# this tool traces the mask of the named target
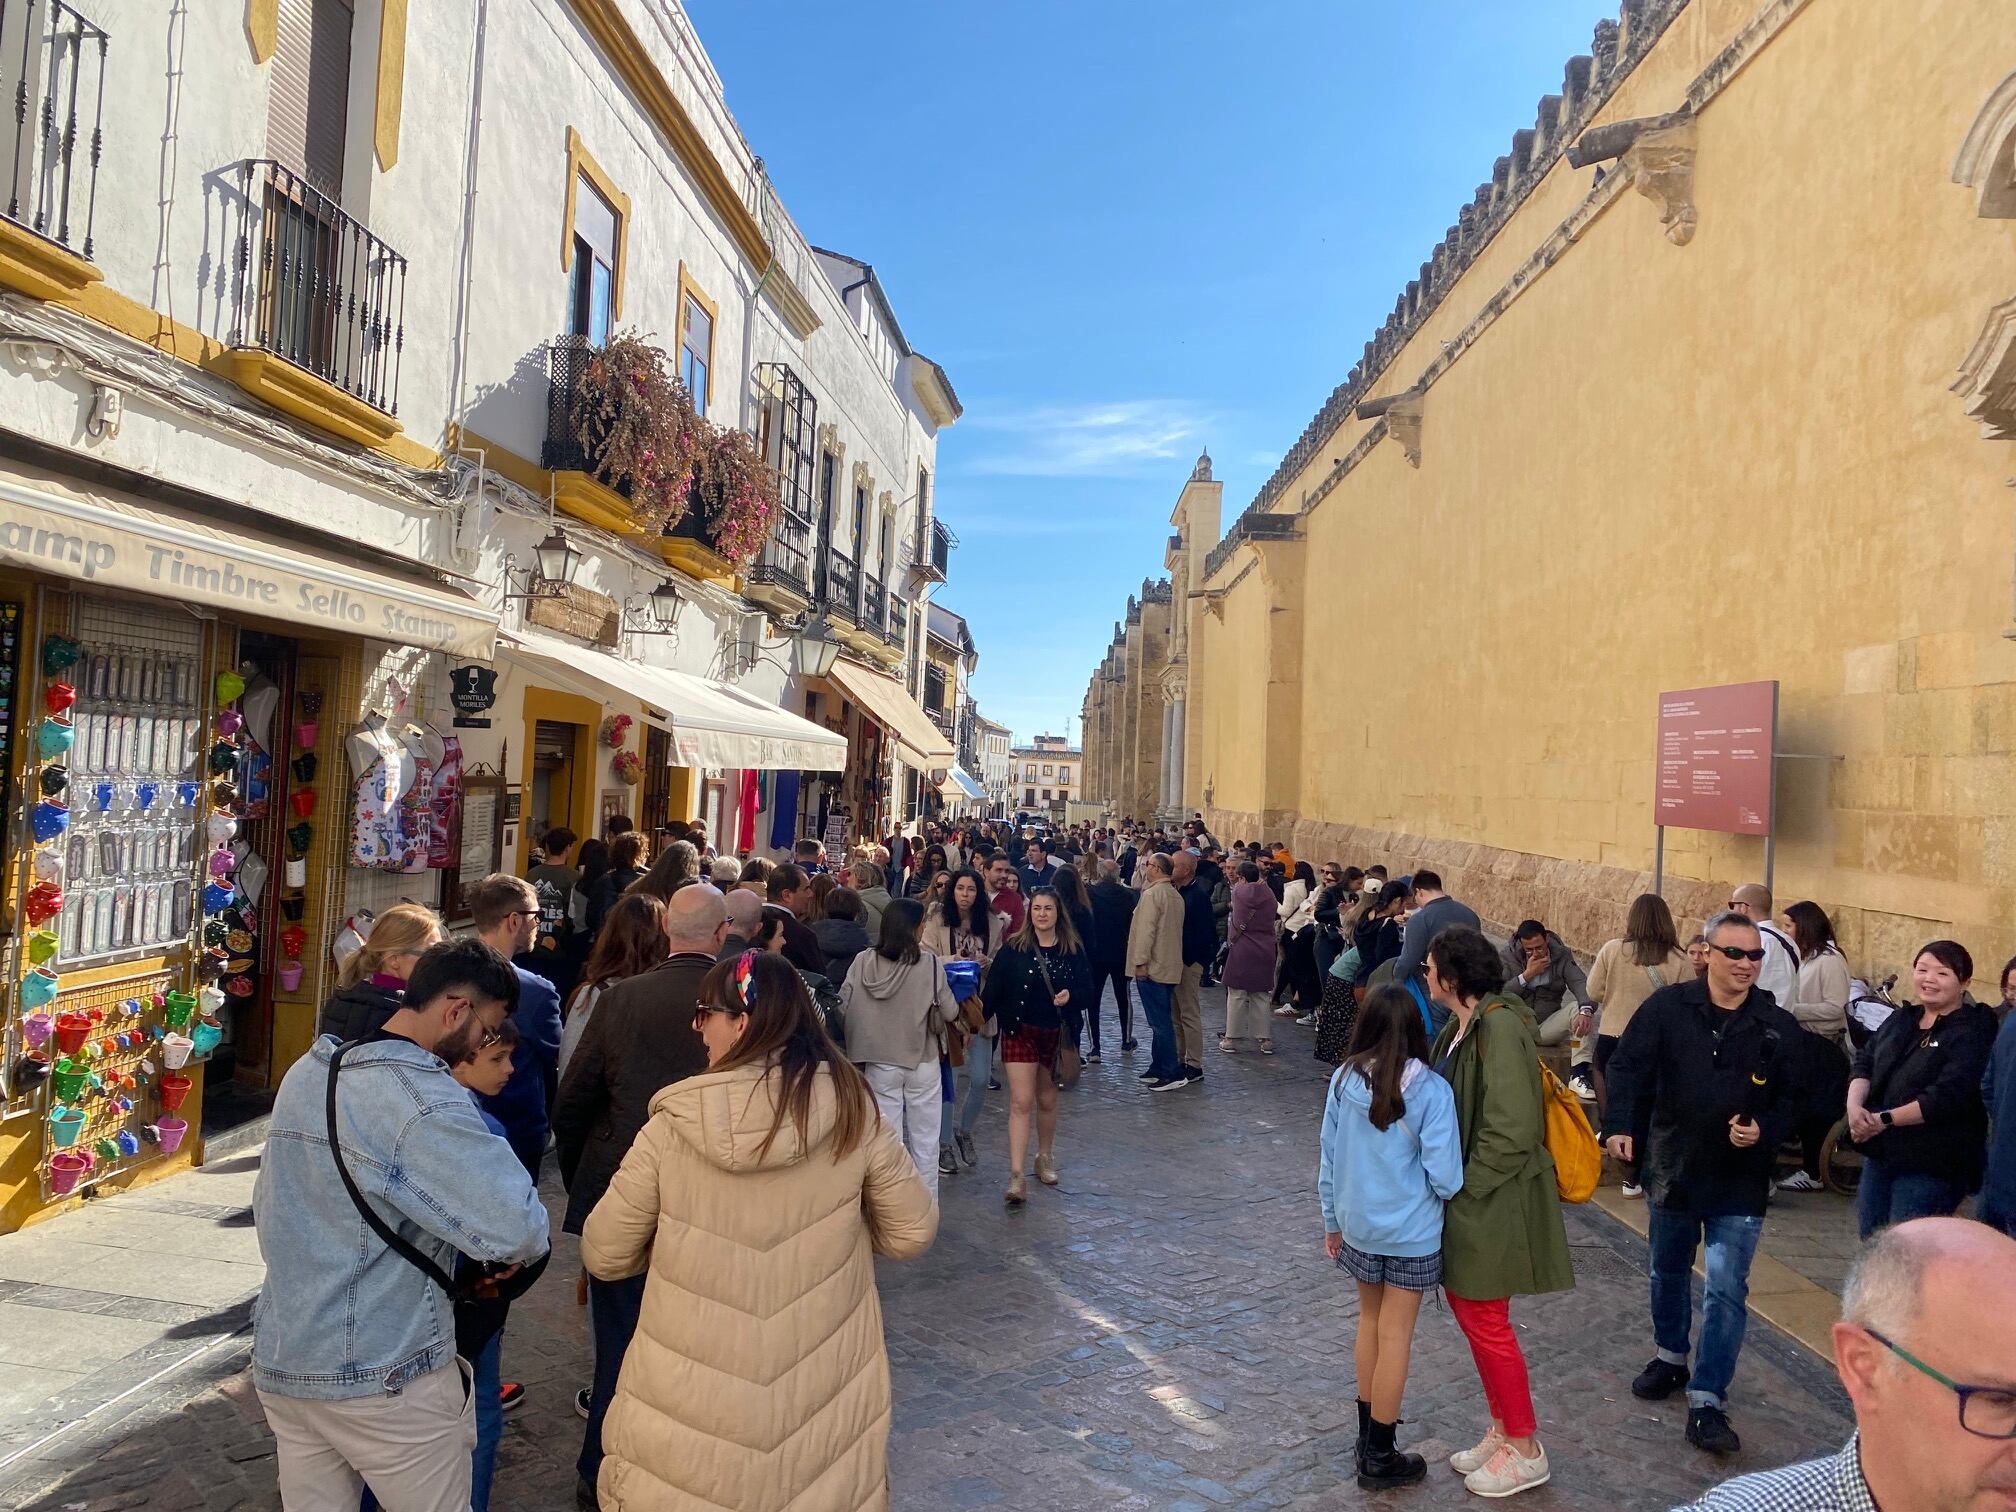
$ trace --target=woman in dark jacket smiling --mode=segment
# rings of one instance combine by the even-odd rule
[[[1981,1086],[1997,1029],[1993,1011],[1965,995],[1973,971],[1970,954],[1956,942],[1938,939],[1921,948],[1911,968],[1921,1007],[1897,1010],[1855,1056],[1847,1103],[1849,1132],[1866,1159],[1857,1198],[1859,1230],[1865,1240],[1883,1227],[1917,1217],[1951,1215],[1982,1180],[1988,1124]]]
[[[1021,929],[994,955],[983,989],[983,1004],[1001,1028],[1000,1059],[1006,1070],[1010,1095],[1009,1142],[1011,1177],[1005,1196],[1009,1204],[1021,1204],[1026,1192],[1023,1171],[1032,1109],[1036,1116],[1038,1152],[1033,1165],[1040,1184],[1055,1186],[1059,1178],[1052,1151],[1056,1127],[1058,1085],[1053,1068],[1069,1015],[1090,999],[1094,975],[1076,930],[1055,888],[1043,887],[1032,893]]]

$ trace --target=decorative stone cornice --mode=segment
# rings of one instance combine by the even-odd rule
[[[1980,424],[1983,436],[1992,439],[2016,439],[2016,297],[1994,308],[1950,388],[1961,397],[1967,414]]]
[[[2016,73],[2011,74],[1992,92],[1963,141],[1952,172],[1953,181],[1975,190],[1978,214],[1985,218],[2016,218]]]
[[[858,460],[853,464],[852,477],[854,487],[872,494],[874,490],[874,476],[867,462]]]
[[[1658,207],[1668,241],[1677,247],[1689,244],[1697,231],[1698,213],[1693,202],[1693,172],[1696,153],[1696,127],[1690,114],[1683,123],[1642,134],[1623,155],[1623,166],[1630,172],[1635,188]]]
[[[1402,393],[1368,401],[1357,406],[1355,413],[1358,419],[1385,419],[1385,433],[1399,444],[1409,463],[1418,470],[1421,464],[1421,438],[1426,392],[1418,386]]]

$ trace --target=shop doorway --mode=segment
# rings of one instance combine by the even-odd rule
[[[575,785],[583,779],[576,769],[575,755],[583,737],[583,727],[572,723],[539,719],[534,726],[527,832],[533,842],[555,825],[572,825],[580,807]]]

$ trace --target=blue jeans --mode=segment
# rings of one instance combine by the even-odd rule
[[[964,1065],[955,1070],[955,1094],[953,1100],[942,1105],[940,1147],[952,1145],[955,1132],[972,1133],[983,1107],[995,1049],[995,1041],[980,1035],[975,1035],[967,1042]],[[964,1077],[964,1089],[956,1087],[956,1079]]]
[[[1173,1079],[1181,1070],[1177,1049],[1173,1010],[1175,988],[1173,984],[1164,984],[1145,978],[1136,978],[1136,986],[1151,1032],[1151,1056],[1149,1070],[1153,1078]]]
[[[1954,1215],[1966,1195],[1959,1184],[1946,1177],[1928,1173],[1894,1172],[1878,1159],[1866,1159],[1863,1165],[1857,1196],[1857,1215],[1860,1238],[1866,1241],[1882,1228],[1921,1217]]]
[[[1698,1245],[1706,1241],[1704,1313],[1695,1365],[1687,1390],[1690,1407],[1723,1406],[1746,1331],[1748,1275],[1763,1228],[1762,1216],[1700,1215],[1678,1212],[1653,1205],[1649,1214],[1649,1299],[1658,1358],[1683,1367],[1687,1362],[1692,1321],[1691,1270]]]
[[[472,1512],[487,1512],[504,1414],[501,1399],[501,1344],[503,1333],[501,1329],[493,1335],[474,1361],[472,1387],[477,1428],[477,1438],[472,1460]]]
[[[590,1487],[596,1484],[603,1456],[602,1433],[604,1419],[612,1401],[623,1359],[638,1323],[647,1277],[641,1275],[616,1281],[604,1281],[591,1276],[588,1283],[594,1361],[590,1413],[584,1433],[583,1446],[577,1461],[577,1473]]]

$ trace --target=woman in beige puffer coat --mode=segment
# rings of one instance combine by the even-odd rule
[[[778,955],[750,952],[716,967],[702,984],[696,1024],[707,1044],[711,1070],[666,1088],[582,1233],[582,1262],[605,1281],[647,1273],[642,1311],[605,1424],[598,1494],[604,1512],[848,1512],[886,1508],[890,1383],[872,1256],[912,1258],[935,1238],[938,1211],[895,1133],[880,1121],[864,1080],[830,1040],[796,972]]]

